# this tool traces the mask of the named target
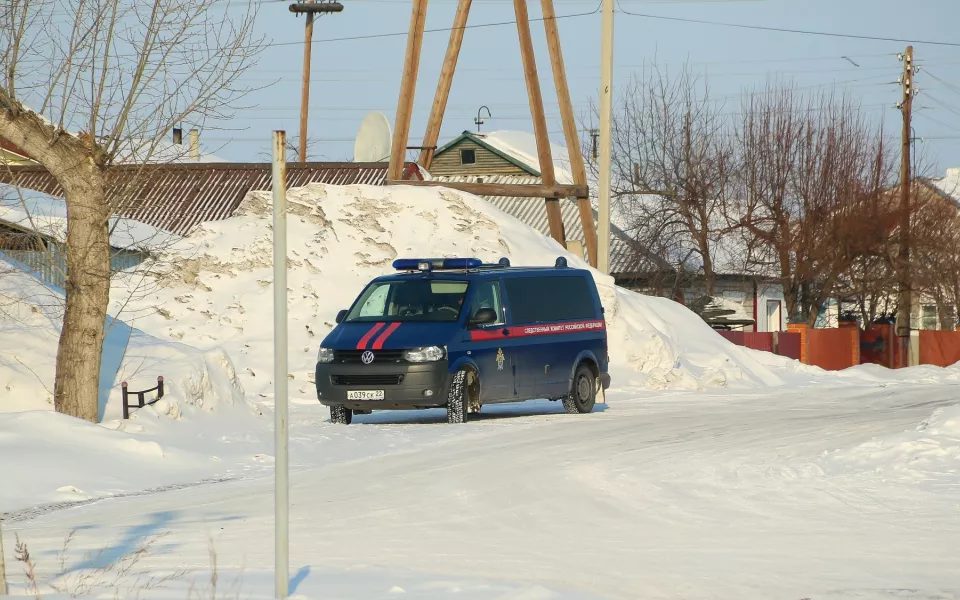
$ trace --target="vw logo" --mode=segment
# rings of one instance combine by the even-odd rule
[[[374,360],[374,354],[370,351],[366,351],[362,353],[361,358],[362,363],[367,365],[371,364]]]

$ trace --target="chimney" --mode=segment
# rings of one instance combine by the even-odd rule
[[[580,257],[580,258],[584,258],[583,245],[581,240],[566,240],[566,247],[568,251]]]
[[[182,128],[174,127],[172,131],[173,137],[173,143],[176,145],[182,145]]]
[[[199,133],[197,129],[192,129],[189,131],[190,159],[193,161],[199,161],[200,157],[199,142]]]

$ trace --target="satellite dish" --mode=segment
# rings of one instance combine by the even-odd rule
[[[392,137],[391,128],[387,117],[381,112],[377,111],[368,114],[362,121],[355,141],[354,156],[354,162],[381,162],[388,161],[391,153]]]

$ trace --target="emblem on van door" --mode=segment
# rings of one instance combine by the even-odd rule
[[[361,358],[362,363],[367,365],[371,364],[374,360],[374,354],[370,351],[366,351],[362,353]]]
[[[502,348],[498,348],[498,352],[496,357],[496,361],[498,366],[498,370],[502,370],[505,362],[505,357]]]

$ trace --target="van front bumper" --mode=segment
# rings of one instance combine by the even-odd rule
[[[448,360],[426,363],[375,363],[368,365],[353,363],[317,363],[315,374],[318,401],[325,406],[341,405],[352,410],[386,410],[446,407],[449,382]],[[348,399],[349,391],[383,392],[383,399]]]

